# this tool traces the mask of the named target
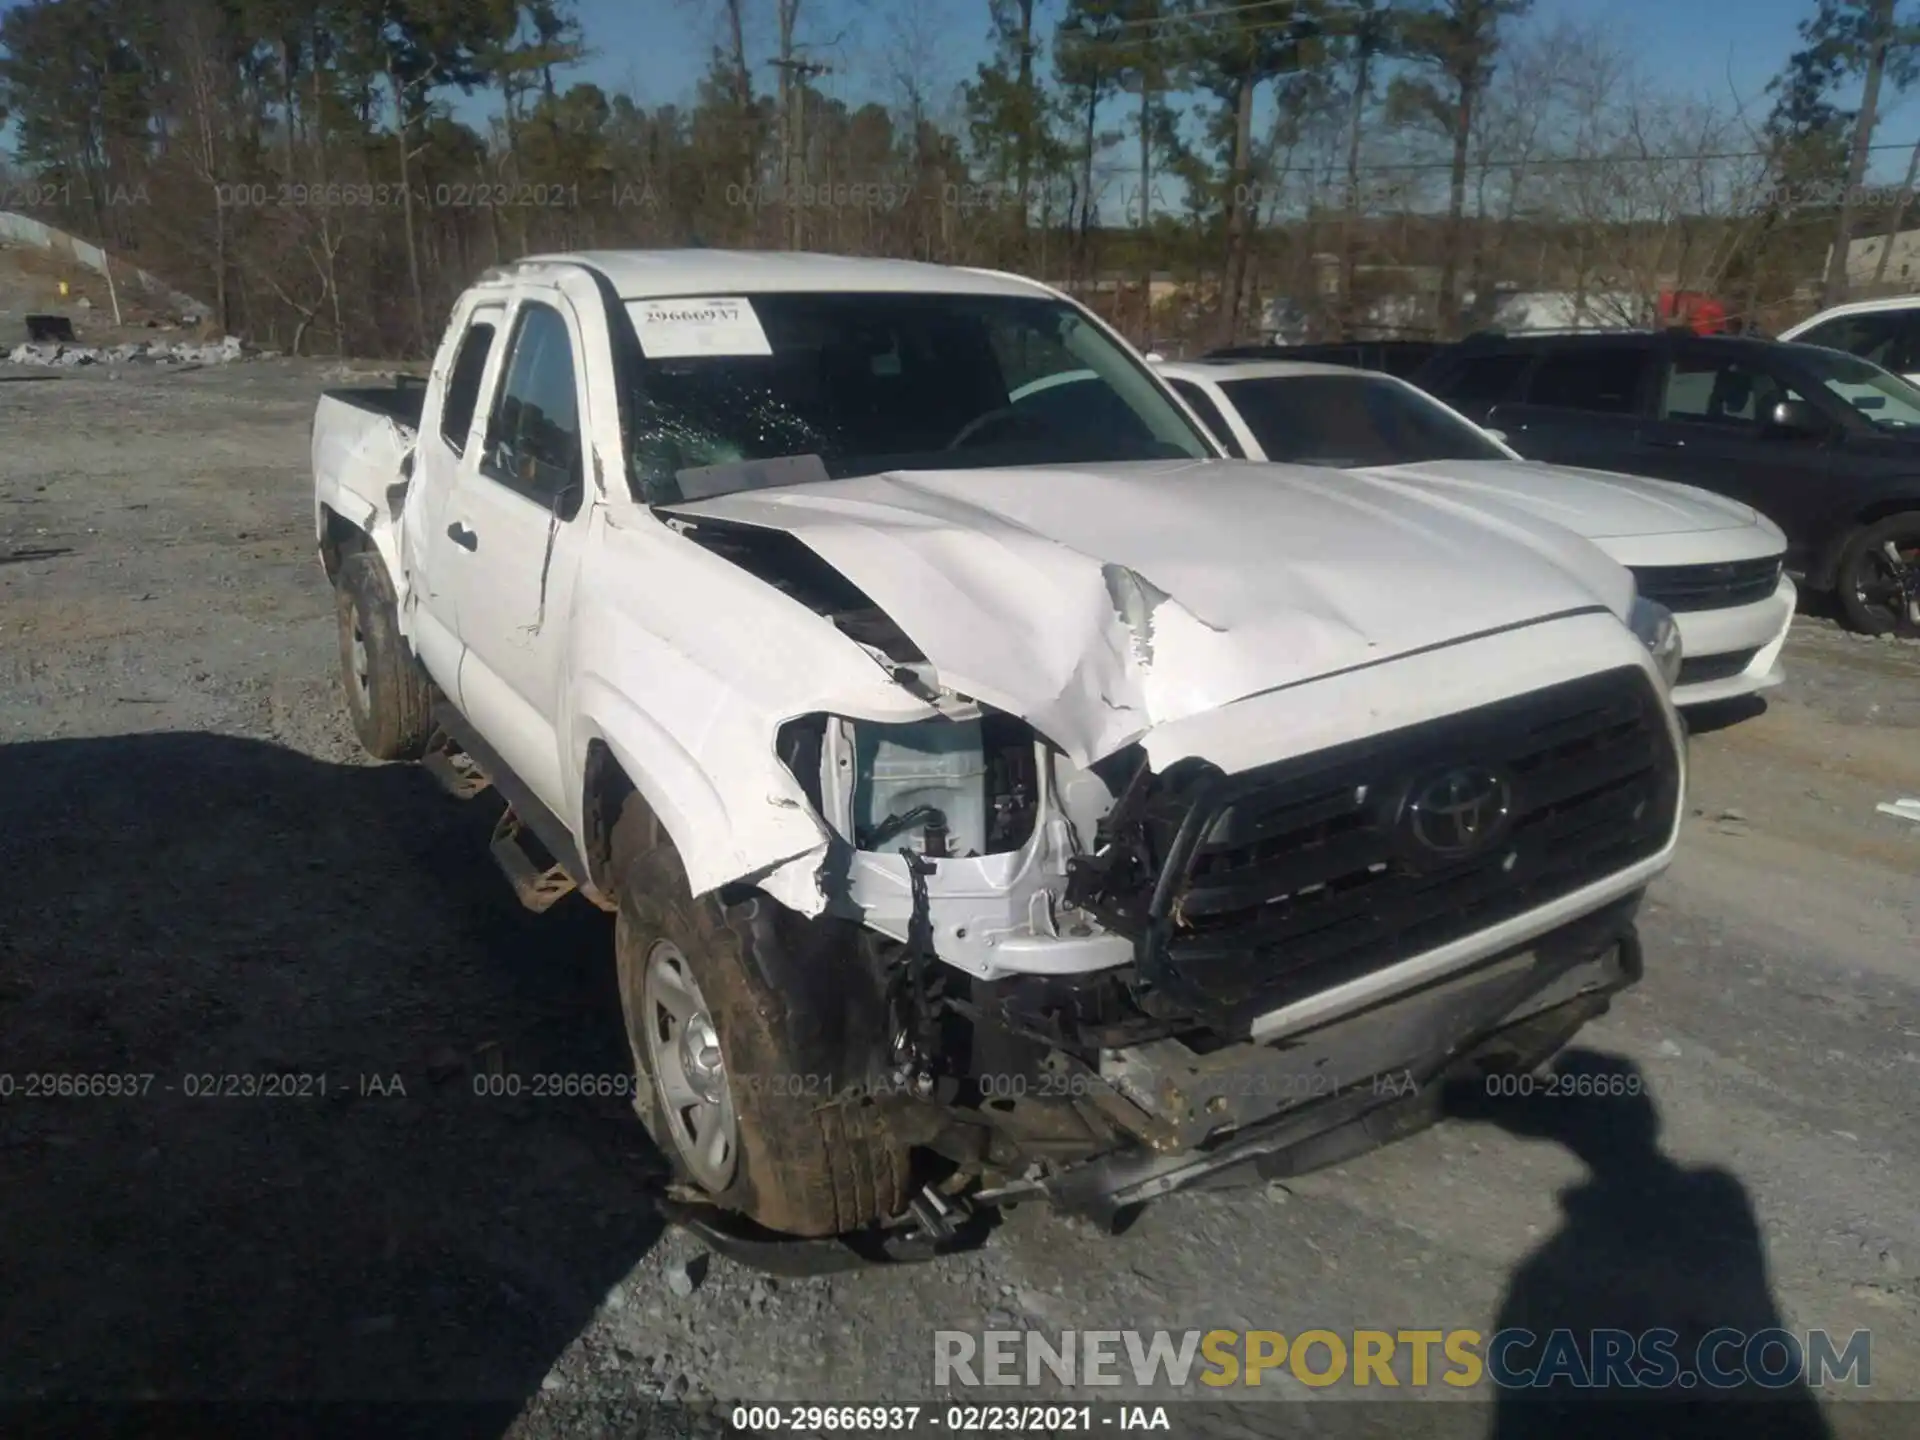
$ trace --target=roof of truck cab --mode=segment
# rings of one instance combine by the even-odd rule
[[[853,257],[806,252],[746,251],[687,248],[651,250],[596,250],[528,256],[521,264],[577,263],[602,273],[621,300],[790,292],[936,293],[1044,297],[1054,293],[1040,283],[1005,273],[903,260]]]

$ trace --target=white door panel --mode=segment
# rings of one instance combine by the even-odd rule
[[[465,554],[448,532],[465,472],[478,461],[471,435],[488,376],[498,369],[505,308],[495,305],[474,307],[466,316],[456,315],[447,344],[436,360],[422,414],[434,418],[434,428],[416,437],[413,472],[406,497],[404,527],[408,542],[410,638],[416,654],[442,692],[465,708],[460,689],[463,653],[457,610],[457,585]],[[479,336],[480,343],[469,353],[468,337]],[[480,335],[481,327],[491,327],[491,341]],[[456,417],[463,409],[468,419],[463,426]]]
[[[463,710],[511,769],[557,814],[567,811],[555,725],[568,605],[589,513],[584,509],[569,523],[550,509],[476,472],[462,487],[456,499],[457,519],[473,537],[473,550],[461,552],[455,585],[456,605],[467,650],[460,677]]]
[[[445,515],[446,527],[458,527],[461,539],[448,569],[464,654],[460,668],[461,709],[502,760],[557,816],[572,813],[557,725],[569,606],[592,508],[587,497],[584,436],[588,417],[579,379],[583,371],[581,329],[574,307],[559,286],[531,284],[518,294],[503,333],[510,337],[491,376],[457,489]]]
[[[415,654],[432,680],[446,696],[459,702],[463,647],[458,636],[433,609],[416,601],[412,619],[411,643]]]
[[[411,576],[407,601],[411,614],[411,640],[415,651],[431,677],[447,695],[457,701],[460,649],[451,570],[459,555],[445,534],[447,510],[458,482],[459,457],[437,435],[421,437],[417,444],[414,475],[408,491],[405,524],[410,540],[407,562]]]

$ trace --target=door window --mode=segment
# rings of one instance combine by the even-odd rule
[[[1796,343],[1815,345],[1851,354],[1897,372],[1906,368],[1907,357],[1913,351],[1908,339],[1914,312],[1882,311],[1836,317],[1794,338]]]
[[[1632,414],[1637,408],[1637,397],[1646,355],[1639,349],[1612,347],[1585,347],[1549,354],[1536,369],[1529,387],[1528,402],[1534,405],[1597,413]]]
[[[1445,381],[1435,387],[1434,393],[1457,406],[1493,406],[1512,395],[1530,359],[1526,354],[1510,352],[1472,357],[1458,361]]]
[[[1759,368],[1742,361],[1709,356],[1679,356],[1668,366],[1662,389],[1660,419],[1740,427],[1757,427],[1771,412],[1777,401],[1803,398]]]
[[[574,362],[568,328],[562,315],[550,306],[532,303],[520,307],[505,379],[489,421],[481,469],[489,477],[546,505],[579,498],[583,473]]]

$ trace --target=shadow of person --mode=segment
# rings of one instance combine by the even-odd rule
[[[0,1154],[0,1400],[413,1402],[414,1433],[500,1434],[662,1228],[653,1199],[659,1164],[617,1083],[632,1073],[616,993],[609,918],[576,897],[540,917],[521,910],[486,855],[498,799],[453,802],[417,767],[326,764],[277,745],[209,734],[154,734],[0,746]]]
[[[1617,1440],[1740,1435],[1745,1440],[1823,1440],[1831,1433],[1801,1376],[1775,1387],[1736,1378],[1750,1337],[1783,1327],[1769,1287],[1758,1221],[1742,1184],[1724,1169],[1681,1167],[1659,1150],[1659,1115],[1644,1077],[1631,1061],[1585,1049],[1565,1051],[1554,1066],[1554,1093],[1536,1076],[1530,1095],[1507,1095],[1484,1081],[1452,1087],[1445,1100],[1450,1117],[1491,1123],[1518,1137],[1557,1141],[1587,1165],[1589,1177],[1560,1195],[1564,1222],[1513,1274],[1485,1351],[1495,1383],[1507,1375],[1531,1385],[1503,1384],[1497,1394],[1492,1440]],[[1756,1359],[1762,1375],[1784,1371],[1786,1351],[1775,1343]],[[1502,1330],[1529,1333],[1504,1344],[1495,1338]]]

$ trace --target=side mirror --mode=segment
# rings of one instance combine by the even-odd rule
[[[1769,413],[1767,429],[1772,433],[1787,438],[1809,438],[1824,435],[1828,429],[1825,419],[1811,404],[1803,400],[1787,399],[1776,402]]]
[[[1150,351],[1145,354],[1146,361],[1151,364],[1156,364],[1163,363],[1165,359],[1163,355],[1156,351]]]
[[[1498,443],[1504,444],[1508,442],[1508,437],[1505,431],[1487,427],[1484,432],[1488,437]]]

